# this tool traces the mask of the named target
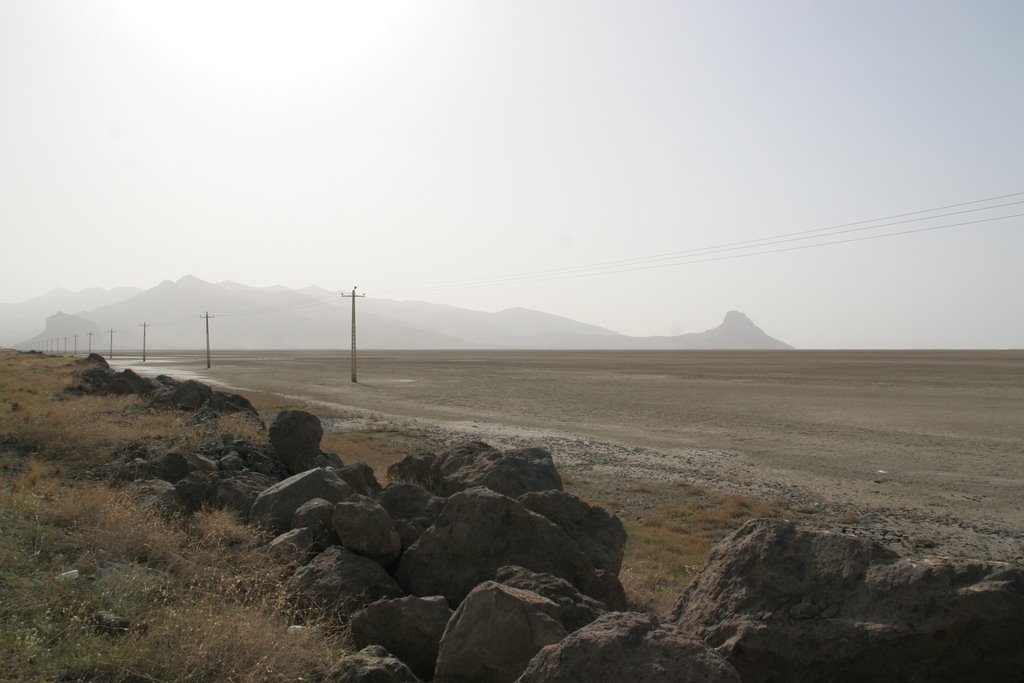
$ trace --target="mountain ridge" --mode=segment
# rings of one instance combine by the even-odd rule
[[[22,335],[19,347],[36,348],[40,342],[69,334],[115,329],[114,348],[142,348],[142,322],[148,325],[147,347],[154,349],[180,349],[201,348],[205,342],[201,317],[208,312],[211,316],[211,343],[221,349],[309,349],[348,348],[350,337],[350,299],[332,298],[329,290],[311,286],[298,291],[279,286],[253,287],[228,280],[215,284],[187,274],[176,281],[168,280],[124,298],[70,316],[37,321],[44,329],[33,335]],[[711,349],[788,349],[792,347],[766,334],[743,313],[729,310],[721,324],[707,331],[670,336],[636,337],[550,313],[517,306],[491,313],[442,304],[370,298],[357,300],[358,346],[367,349],[564,349],[568,350]],[[0,328],[7,323],[0,314]],[[77,325],[83,328],[81,332],[71,330]]]

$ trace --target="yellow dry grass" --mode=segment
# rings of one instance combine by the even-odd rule
[[[662,614],[671,607],[681,592],[700,569],[712,547],[720,540],[750,519],[780,516],[786,510],[784,501],[766,501],[740,496],[710,496],[697,487],[687,487],[685,500],[660,506],[650,515],[638,522],[627,523],[628,541],[622,570],[620,577],[628,597],[636,608]]]

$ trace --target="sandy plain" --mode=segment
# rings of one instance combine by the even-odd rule
[[[550,449],[573,491],[611,507],[624,516],[642,516],[660,504],[686,497],[684,481],[724,492],[786,498],[804,523],[875,538],[905,555],[950,555],[1024,563],[1024,351],[685,351],[605,352],[500,351],[362,352],[358,358],[358,383],[350,382],[350,358],[346,352],[216,352],[210,371],[198,353],[155,353],[143,366],[137,357],[115,358],[115,365],[283,395],[322,408],[340,409],[355,417],[326,419],[327,430],[374,423],[395,424],[421,431],[444,443],[469,437],[502,446],[541,445]]]

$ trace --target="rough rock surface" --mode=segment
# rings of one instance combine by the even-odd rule
[[[139,500],[145,506],[165,514],[173,514],[183,512],[184,508],[174,485],[161,479],[141,479],[129,483],[125,489],[131,496]]]
[[[322,550],[332,545],[338,545],[340,541],[333,527],[332,520],[335,509],[335,504],[325,499],[319,498],[314,498],[301,505],[294,514],[290,525],[294,528],[304,527],[308,529],[313,539],[314,545],[318,550]]]
[[[388,478],[393,482],[405,482],[417,484],[432,492],[437,489],[437,471],[438,459],[437,455],[431,452],[421,452],[414,454],[407,455],[400,460],[390,465],[387,470]]]
[[[681,626],[715,648],[739,670],[745,681],[859,681],[864,680],[991,681],[1014,680],[1024,672],[1024,571],[1008,564],[946,559],[903,559],[871,542],[835,533],[799,530],[790,522],[762,519],[749,522],[714,548],[704,568],[679,599],[670,616]]]
[[[443,496],[449,496],[459,491],[478,486],[483,486],[507,496],[515,498],[529,491],[560,490],[562,485],[561,479],[549,452],[541,448],[528,448],[506,451],[500,451],[482,442],[471,442],[449,449],[440,455],[437,462],[438,480],[436,493]]]
[[[731,665],[698,640],[688,637],[682,629],[673,625],[660,625],[656,618],[648,614],[612,612],[605,615],[559,642],[544,648],[533,658],[519,679],[519,683],[619,683],[626,681],[649,683],[675,683],[685,681],[699,681],[703,683],[740,683],[740,676]]]
[[[401,540],[387,511],[376,502],[365,496],[354,494],[345,500],[337,503],[332,518],[332,526],[343,546],[386,567],[392,565],[398,558],[401,548]]]
[[[323,431],[319,418],[309,412],[298,410],[286,410],[280,412],[270,425],[269,438],[271,445],[290,473],[297,474],[313,468],[324,467],[342,467],[341,461],[334,454],[322,452],[320,448]]]
[[[249,513],[250,523],[259,524],[277,533],[282,533],[288,529],[295,511],[303,504],[314,498],[322,498],[334,503],[346,499],[352,494],[351,488],[339,478],[332,468],[315,468],[295,475],[275,484],[259,494],[253,503]]]
[[[405,482],[391,482],[380,494],[378,501],[391,517],[402,542],[403,549],[410,547],[437,519],[446,503],[445,499],[432,494],[421,485]]]
[[[337,470],[338,476],[348,483],[356,493],[372,498],[376,498],[382,492],[382,486],[377,480],[372,468],[368,465],[362,462],[358,462],[351,465],[342,467]]]
[[[355,615],[351,622],[351,632],[358,648],[373,644],[382,646],[409,666],[417,676],[425,680],[433,678],[441,637],[452,615],[452,611],[443,596],[421,597],[408,596],[403,598],[381,600],[369,605]]]
[[[559,490],[524,493],[518,500],[526,508],[544,516],[559,526],[587,552],[595,567],[618,575],[621,568],[627,536],[626,532],[620,520],[599,507],[590,505],[573,495]]]
[[[471,683],[479,681],[510,683],[516,679],[537,652],[543,647],[559,641],[566,636],[566,630],[557,618],[558,605],[532,592],[489,581],[474,588],[452,616],[441,639],[435,678],[446,683]]]
[[[407,666],[380,646],[369,646],[357,652],[344,656],[337,664],[327,679],[333,683],[419,683],[420,681]]]
[[[401,589],[380,565],[373,561],[338,546],[332,546],[319,554],[309,563],[299,568],[287,581],[287,588],[304,603],[327,609],[355,610],[381,599],[403,597],[404,593]]]
[[[479,487],[458,493],[451,497],[438,519],[401,558],[396,573],[399,583],[414,595],[443,595],[455,606],[479,583],[493,578],[499,567],[514,564],[567,579],[582,592],[605,602],[606,587],[601,584],[586,555],[579,546],[551,521],[527,510],[515,500],[484,488]]]
[[[236,511],[243,519],[247,520],[252,506],[259,494],[277,482],[272,477],[254,471],[219,471],[217,475],[217,486],[214,501],[215,506]]]
[[[582,594],[567,581],[550,574],[533,572],[523,567],[513,565],[499,568],[494,581],[516,588],[531,591],[556,603],[559,607],[558,618],[570,633],[590,623],[608,610],[604,604]]]
[[[308,558],[314,547],[313,537],[309,530],[304,527],[295,528],[276,537],[269,543],[268,548],[273,554],[286,558]]]

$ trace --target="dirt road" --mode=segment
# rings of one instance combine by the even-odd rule
[[[198,356],[160,355],[146,364],[147,372],[188,373],[235,387],[257,389],[402,421],[446,439],[473,436],[502,444],[543,444],[550,448],[575,489],[632,516],[684,495],[678,482],[687,481],[726,491],[785,497],[806,513],[802,521],[878,538],[903,553],[945,554],[1024,562],[1024,352],[365,352],[359,356],[359,384],[349,382],[349,356],[332,352],[247,352],[219,354],[208,372]]]

